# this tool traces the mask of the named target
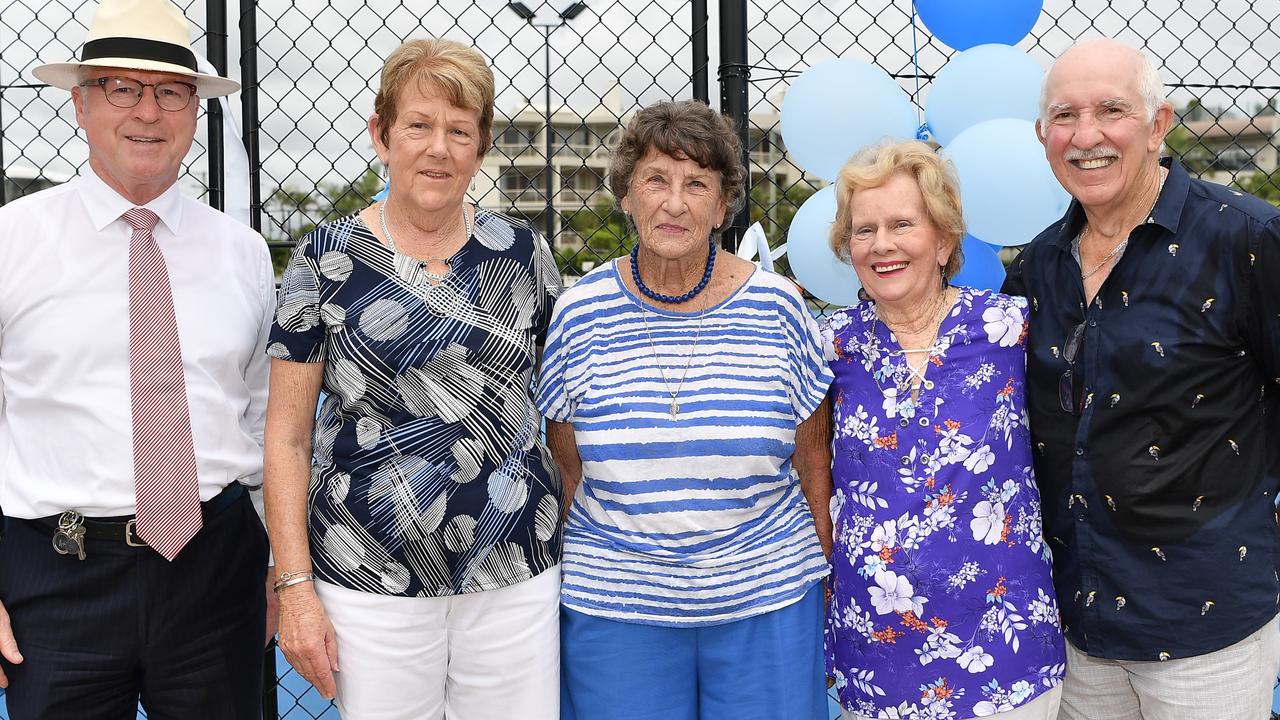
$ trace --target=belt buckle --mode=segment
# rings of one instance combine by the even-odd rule
[[[124,538],[127,545],[133,547],[149,547],[149,544],[143,540],[137,535],[136,526],[136,519],[130,519],[125,523]]]

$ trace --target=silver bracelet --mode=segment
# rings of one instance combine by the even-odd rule
[[[291,573],[282,573],[273,586],[273,591],[278,593],[285,588],[295,585],[307,582],[312,582],[316,579],[314,573],[310,572],[295,572]]]

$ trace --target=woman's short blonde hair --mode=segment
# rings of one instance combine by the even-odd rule
[[[851,237],[851,203],[856,191],[880,187],[897,173],[905,173],[914,178],[923,198],[927,218],[939,232],[944,243],[951,247],[950,259],[942,269],[943,279],[949,280],[956,275],[963,264],[961,241],[966,231],[964,222],[958,181],[951,164],[940,157],[930,145],[920,141],[905,141],[870,146],[860,151],[843,166],[839,174],[836,187],[837,213],[829,235],[830,245],[835,254],[845,262],[850,262],[849,242]]]
[[[483,56],[475,50],[452,40],[437,38],[407,40],[389,55],[382,69],[374,110],[378,117],[379,138],[385,146],[389,141],[389,132],[397,117],[399,101],[405,88],[413,82],[422,94],[437,93],[454,106],[477,112],[480,136],[477,154],[483,157],[492,141],[495,89],[494,76]]]

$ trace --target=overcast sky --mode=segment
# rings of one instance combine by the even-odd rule
[[[258,5],[261,147],[264,195],[281,182],[307,187],[321,180],[337,181],[355,178],[374,155],[364,132],[382,60],[405,38],[437,34],[472,44],[489,58],[497,75],[499,118],[532,97],[540,107],[543,83],[543,30],[526,25],[499,0],[404,2],[389,0],[265,0]],[[1018,45],[1044,65],[1078,38],[1108,35],[1132,42],[1160,59],[1166,83],[1280,87],[1280,35],[1272,28],[1280,14],[1280,0],[1080,0],[1048,0],[1031,36]],[[690,97],[689,3],[675,0],[588,1],[589,9],[551,35],[553,102],[587,113],[613,85],[621,86],[624,108],[666,97]],[[893,74],[914,75],[913,42],[919,46],[919,73],[935,74],[952,52],[917,25],[914,34],[907,0],[749,0],[749,60],[754,66],[750,101],[758,107],[776,107],[787,87],[787,76],[834,56],[874,62]],[[34,83],[29,69],[39,62],[66,61],[78,51],[96,3],[89,1],[0,0],[0,85]],[[66,92],[9,88],[1,106],[4,162],[45,166],[56,172],[75,172],[86,157]],[[1251,109],[1277,90],[1195,89],[1208,105]],[[708,1],[712,104],[718,104],[718,2]],[[238,1],[229,0],[229,75],[239,79]],[[543,20],[552,20],[570,1],[529,2]],[[197,38],[205,23],[205,0],[185,4]],[[1192,91],[1170,87],[1172,99],[1184,104]],[[204,169],[198,146],[189,159],[196,170]],[[902,87],[914,94],[917,81],[904,77]],[[917,100],[927,100],[927,79]]]

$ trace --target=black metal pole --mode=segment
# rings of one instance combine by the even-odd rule
[[[250,192],[249,221],[254,230],[261,231],[260,171],[259,158],[259,124],[257,100],[258,81],[257,58],[256,0],[239,0],[240,60],[241,75],[242,139],[248,157]],[[264,650],[262,671],[263,689],[261,699],[262,720],[279,720],[278,681],[275,656],[277,641],[273,638]]]
[[[707,27],[708,21],[706,0],[694,0],[691,4],[692,11],[691,30],[692,63],[691,74],[692,95],[694,99],[710,104],[708,77],[708,67],[709,63]]]
[[[4,135],[4,130],[5,126],[2,120],[4,99],[4,88],[0,85],[0,207],[4,206],[7,201],[7,177],[5,167],[3,151]]]
[[[742,150],[742,160],[748,171],[748,191],[751,183],[748,138],[749,109],[748,96],[750,73],[747,56],[747,16],[745,0],[720,0],[719,6],[720,24],[720,50],[719,79],[721,92],[720,111],[731,118],[737,128]],[[749,209],[745,204],[722,237],[724,246],[731,250],[736,249],[749,223]]]
[[[546,204],[545,211],[546,215],[544,219],[546,240],[550,245],[555,246],[555,224],[553,204],[553,166],[552,162],[553,152],[553,142],[551,96],[550,38],[551,26],[544,25],[544,47],[545,79],[544,90],[545,112],[546,149],[545,180]]]
[[[208,100],[206,111],[208,129],[208,203],[219,210],[224,209],[224,166],[223,121],[220,103],[216,100]],[[206,9],[206,52],[209,60],[218,73],[225,76],[227,71],[227,38],[226,5],[225,0],[209,0]]]
[[[250,225],[257,231],[261,232],[261,173],[259,151],[258,83],[256,14],[257,2],[253,0],[240,0],[240,14],[239,25],[241,50],[240,61],[241,70],[242,139],[248,157],[249,173]],[[271,658],[271,669],[274,674],[274,658]],[[271,694],[274,707],[275,692]]]

